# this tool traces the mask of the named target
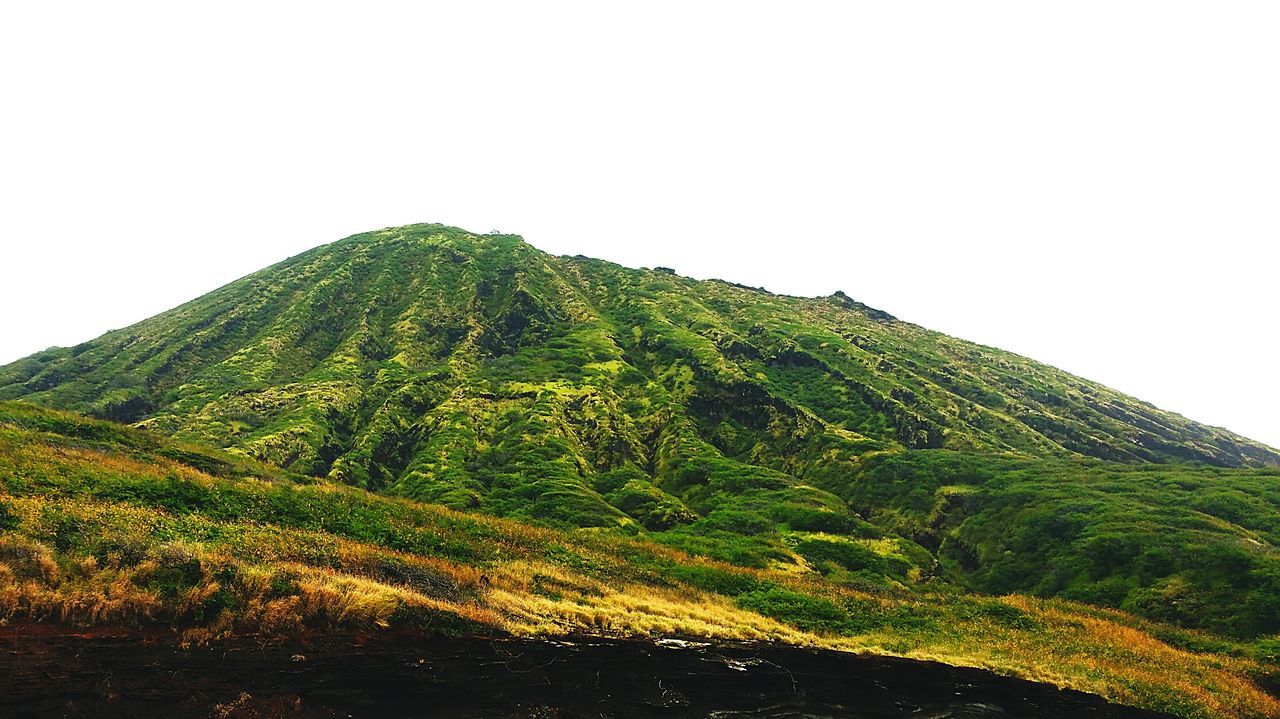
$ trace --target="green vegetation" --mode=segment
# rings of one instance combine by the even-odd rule
[[[974,589],[990,593],[1026,592],[1121,608],[1143,616],[1235,636],[1256,637],[1280,633],[1280,483],[1280,469],[1237,470],[1169,465],[1122,465],[1091,461],[1071,462],[991,457],[943,451],[923,451],[871,457],[836,490],[874,521],[934,549],[947,572]]]
[[[417,225],[358,235],[296,256],[167,312],[72,348],[53,348],[0,368],[0,401],[0,432],[0,579],[11,614],[76,621],[165,621],[185,627],[193,641],[238,631],[316,631],[352,626],[428,626],[460,631],[667,633],[764,638],[948,658],[1056,680],[1186,715],[1233,716],[1220,692],[1252,697],[1243,677],[1273,673],[1280,634],[1280,452],[1220,429],[1207,427],[1025,358],[930,332],[836,293],[819,299],[779,296],[757,289],[539,252],[513,235],[476,235],[440,225]],[[1249,699],[1252,714],[1273,712],[1265,699]],[[1156,655],[1168,673],[1144,670]]]
[[[827,574],[780,568],[755,569],[699,558],[611,530],[556,530],[404,500],[287,472],[224,452],[166,440],[150,433],[19,403],[0,403],[0,619],[10,629],[30,620],[143,627],[158,624],[175,628],[182,642],[196,644],[245,633],[271,638],[321,632],[422,630],[458,634],[661,636],[749,639],[905,655],[989,668],[1096,692],[1119,702],[1172,710],[1187,717],[1263,717],[1280,715],[1280,705],[1255,684],[1277,670],[1275,639],[1248,644],[1058,600],[976,597],[938,586],[842,581],[849,572],[900,572],[888,548],[878,554],[865,547],[887,541],[812,534],[796,547]]]

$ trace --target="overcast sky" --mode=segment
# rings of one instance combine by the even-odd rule
[[[1280,446],[1280,339],[1276,244],[1280,237],[1280,8],[1275,2],[1018,2],[748,3],[462,3],[435,9],[384,3],[4,3],[0,16],[0,363],[55,345],[71,345],[149,316],[301,250],[364,230],[425,220],[519,234],[545,251],[601,257],[634,266],[667,265],[693,277],[718,277],[796,295],[826,295],[837,289],[909,321],[1034,357],[1189,416]]]

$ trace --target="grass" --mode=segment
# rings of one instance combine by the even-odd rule
[[[863,461],[857,471],[827,485],[881,526],[934,548],[943,571],[964,586],[988,593],[1026,592],[1042,596],[1058,596],[1122,609],[1154,619],[1244,638],[1260,638],[1280,633],[1280,483],[1280,469],[1247,470],[1166,465],[1137,465],[987,456],[945,451],[880,454]]]
[[[1190,717],[1280,717],[1280,706],[1255,683],[1277,667],[1266,643],[1249,644],[1058,599],[970,595],[940,586],[834,581],[847,573],[900,551],[893,541],[812,534],[798,547],[817,568],[740,567],[606,529],[557,529],[372,494],[360,489],[289,473],[219,451],[171,442],[142,431],[25,405],[0,403],[0,618],[176,628],[183,643],[196,644],[232,635],[293,636],[310,632],[426,630],[455,634],[670,636],[754,640],[933,659],[1058,683],[1124,702]]]

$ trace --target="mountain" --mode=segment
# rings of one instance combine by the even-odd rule
[[[633,535],[742,566],[813,571],[850,586],[912,587],[947,581],[977,591],[1066,597],[1233,636],[1256,637],[1280,631],[1278,451],[1221,429],[1208,427],[1023,357],[931,332],[837,293],[819,298],[787,297],[722,281],[695,281],[663,268],[636,270],[589,258],[551,256],[510,235],[478,235],[439,225],[415,225],[357,235],[298,255],[155,317],[72,348],[49,349],[0,368],[0,395],[132,424],[181,441],[210,445],[294,472],[389,495],[569,529],[577,526]]]
[[[804,480],[871,451],[933,448],[1042,457],[1090,457],[1121,462],[1183,462],[1222,466],[1278,466],[1280,452],[1223,430],[1206,427],[1037,362],[921,329],[837,293],[825,298],[785,297],[724,282],[689,280],[664,269],[634,270],[586,258],[550,257],[513,236],[477,235],[438,225],[418,225],[358,235],[299,255],[160,315],[69,349],[49,349],[0,369],[0,399],[22,398],[233,448],[277,465],[362,486],[457,504],[495,502],[492,478],[465,465],[487,459],[498,474],[530,462],[569,485],[621,467],[636,467],[649,481],[669,482],[693,463],[727,461]],[[603,520],[611,512],[584,499],[586,513]]]

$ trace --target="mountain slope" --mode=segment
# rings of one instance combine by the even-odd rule
[[[838,294],[823,298],[786,297],[718,281],[693,281],[663,269],[635,270],[588,258],[550,256],[509,235],[475,235],[439,225],[417,225],[362,234],[303,253],[163,314],[70,349],[49,349],[0,369],[0,400],[17,398],[139,425],[176,438],[222,447],[287,469],[387,494],[558,526],[613,528],[740,565],[821,571],[845,585],[908,587],[946,579],[974,589],[1063,595],[1244,637],[1280,631],[1276,537],[1258,527],[1280,506],[1272,470],[1239,470],[1280,464],[1280,452],[1226,431],[1198,424],[1034,361],[925,330]],[[1118,535],[1129,543],[1113,562],[1072,561]],[[1187,484],[1220,488],[1213,503],[1190,501],[1173,489]],[[1154,469],[1108,483],[1097,462]],[[1194,555],[1228,558],[1222,565],[1190,561]],[[1160,537],[1164,553],[1143,551]]]
[[[524,429],[535,432],[540,453],[560,460],[567,474],[591,473],[630,464],[664,480],[692,454],[707,453],[801,477],[841,458],[879,448],[937,448],[1063,457],[1081,455],[1116,461],[1184,461],[1226,466],[1280,465],[1277,451],[1222,430],[1206,427],[1036,362],[920,329],[841,296],[812,299],[783,297],[719,282],[696,282],[661,271],[631,270],[591,259],[551,257],[510,236],[477,236],[434,224],[362,234],[300,255],[166,313],[70,349],[44,351],[0,369],[0,397],[31,400],[123,421],[137,421],[179,436],[204,439],[304,472],[417,494],[465,493],[477,477],[438,470],[439,459]],[[525,429],[505,419],[514,411],[529,418]],[[477,428],[475,415],[495,419]]]

